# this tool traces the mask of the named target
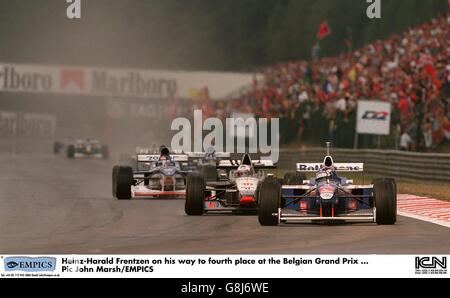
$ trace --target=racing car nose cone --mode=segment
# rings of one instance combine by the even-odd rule
[[[256,202],[254,197],[250,196],[243,196],[240,201],[240,204],[243,205],[249,206],[250,205],[254,205]]]

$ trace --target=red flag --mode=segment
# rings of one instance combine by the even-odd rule
[[[322,39],[326,37],[331,34],[331,29],[327,21],[325,21],[321,23],[318,31],[316,36],[318,39]]]

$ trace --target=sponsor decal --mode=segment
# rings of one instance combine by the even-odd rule
[[[73,84],[80,90],[84,90],[85,84],[85,74],[84,70],[80,69],[62,69],[60,75],[60,87],[61,89],[65,89],[68,85]]]
[[[27,113],[4,111],[0,111],[0,136],[36,136],[49,137],[54,136],[56,129],[56,124],[57,120],[56,116],[52,115],[35,113]]]
[[[356,130],[357,134],[390,135],[391,113],[392,108],[390,103],[380,101],[370,100],[362,100],[358,102],[357,117],[357,128]]]
[[[172,98],[177,94],[177,82],[173,79],[145,77],[139,72],[132,72],[122,75],[105,70],[100,71],[96,70],[91,70],[91,75],[92,79],[91,84],[91,93],[98,94],[128,95],[141,96],[141,97],[154,96]]]
[[[6,66],[0,69],[0,89],[4,89],[7,91],[17,91],[40,92],[50,92],[52,88],[53,84],[53,77],[48,73],[39,72],[30,70],[28,71],[21,71],[17,70],[15,66]]]
[[[385,121],[389,115],[390,113],[386,111],[366,111],[364,115],[363,114],[362,119],[366,120],[370,120]]]
[[[170,74],[142,70],[136,70],[132,71],[115,69],[101,69],[85,67],[77,67],[73,68],[67,67],[12,64],[0,64],[0,91],[19,92],[35,92],[58,93],[105,96],[125,96],[145,98],[174,98],[178,92],[178,83],[176,79],[172,78]]]
[[[297,170],[299,171],[312,172],[317,172],[321,170],[325,167],[323,164],[312,164],[314,165],[308,164],[298,164],[297,166]],[[346,171],[350,172],[351,171],[362,171],[363,169],[364,168],[359,165],[354,165],[350,164],[346,165],[340,165],[334,164],[336,171]]]
[[[56,267],[56,258],[50,257],[5,257],[4,260],[4,271],[14,271],[35,272],[51,272],[55,271]]]

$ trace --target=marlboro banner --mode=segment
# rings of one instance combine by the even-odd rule
[[[178,98],[190,98],[190,91],[195,89],[200,90],[208,89],[212,99],[223,99],[227,95],[243,86],[251,84],[253,75],[249,74],[175,71],[167,71],[132,69],[119,69],[67,66],[29,65],[22,64],[0,63],[0,91],[11,92],[44,93],[50,93],[114,97],[131,98],[135,97],[155,99]]]

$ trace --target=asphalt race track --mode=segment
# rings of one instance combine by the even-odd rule
[[[354,224],[326,225],[308,224],[273,227],[261,227],[255,216],[215,216],[189,217],[184,214],[184,200],[148,200],[118,201],[111,197],[111,173],[112,161],[94,160],[70,160],[62,156],[28,154],[16,156],[0,155],[0,254],[70,254],[74,253],[133,254],[280,254],[450,254],[450,228],[400,216],[396,226],[378,226],[374,224]]]

